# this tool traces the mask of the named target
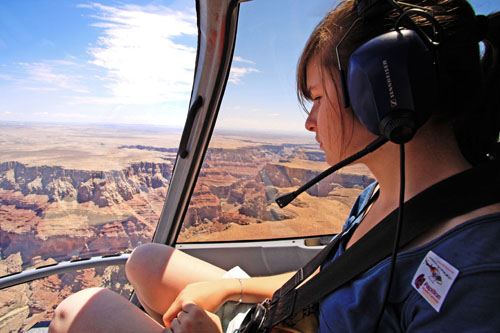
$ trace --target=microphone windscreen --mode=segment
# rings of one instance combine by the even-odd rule
[[[275,201],[281,209],[288,205],[291,201],[295,199],[297,195],[296,192],[292,192],[285,194],[277,198]]]

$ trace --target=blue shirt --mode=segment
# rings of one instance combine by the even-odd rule
[[[395,275],[388,301],[379,329],[380,332],[478,332],[500,332],[500,213],[475,218],[460,225],[420,247],[399,253],[397,259]],[[321,301],[319,319],[320,323],[319,332],[373,332],[378,313],[380,309],[389,273],[390,258],[387,258]],[[457,269],[459,273],[449,290],[438,313],[412,285],[415,273],[430,250]],[[360,217],[355,218],[366,203],[374,190],[375,184],[372,184],[359,196],[344,227],[344,232],[348,232],[359,223]],[[334,258],[344,253],[345,239],[340,245]]]

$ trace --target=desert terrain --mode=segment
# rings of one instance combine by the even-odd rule
[[[167,194],[180,136],[180,130],[148,126],[125,126],[0,123],[0,276],[63,260],[130,251],[138,245],[151,240]],[[273,202],[276,196],[293,190],[326,169],[323,154],[311,138],[261,135],[246,133],[216,132],[204,160],[178,242],[192,242],[282,238],[338,233],[352,203],[361,190],[373,180],[366,168],[355,165],[330,176],[300,196],[283,210]],[[56,305],[69,294],[90,286],[105,286],[128,296],[131,290],[121,267],[107,267],[57,275],[0,291],[0,332],[30,328],[37,321],[50,319]]]

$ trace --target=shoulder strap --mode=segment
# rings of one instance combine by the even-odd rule
[[[293,289],[294,289],[311,275],[326,259],[337,247],[345,232],[344,232],[337,235],[329,242],[327,246],[319,252],[308,262],[302,267],[279,289],[275,293],[272,297],[281,297],[285,295]],[[359,210],[355,216],[355,220],[360,216],[364,214],[368,207],[378,198],[379,194],[379,190],[377,189],[364,204],[363,207]]]
[[[396,227],[397,213],[397,208],[339,257],[301,287],[296,290],[297,284],[291,288],[291,283],[287,282],[284,286],[289,285],[285,290],[280,289],[274,294],[269,306],[269,311],[263,325],[264,329],[270,329],[284,320],[318,301],[390,255],[392,251],[392,243]],[[476,209],[492,204],[500,202],[500,162],[494,161],[450,177],[428,188],[405,203],[405,211],[400,244],[401,247],[405,245],[441,221],[465,214]]]

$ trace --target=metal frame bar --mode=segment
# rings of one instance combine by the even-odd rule
[[[197,0],[198,26],[198,37],[197,60],[191,102],[191,107],[201,96],[203,103],[189,125],[191,132],[185,148],[189,152],[182,157],[178,156],[174,168],[169,189],[155,234],[152,242],[174,246],[182,224],[210,140],[229,74],[234,49],[237,27],[240,0]]]
[[[46,277],[55,274],[102,266],[124,265],[130,255],[128,252],[127,254],[119,254],[96,257],[85,258],[69,261],[65,261],[20,272],[11,274],[0,278],[0,290],[6,288]]]

